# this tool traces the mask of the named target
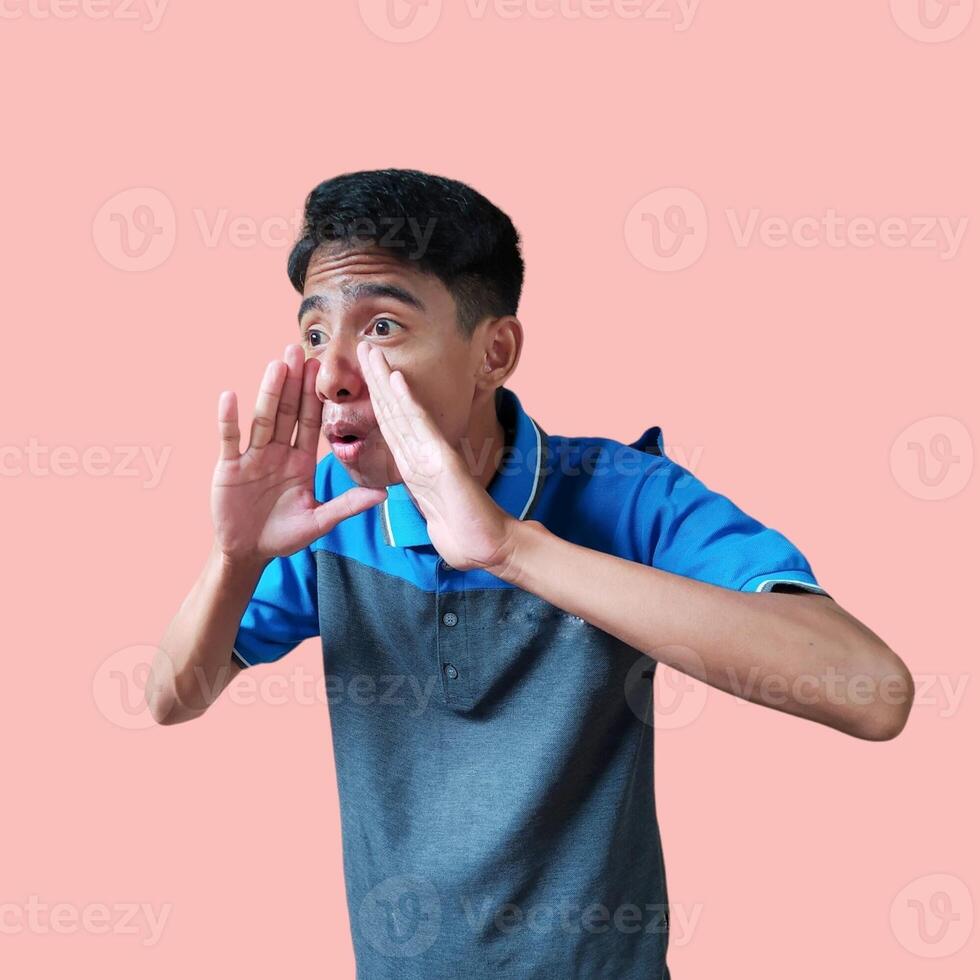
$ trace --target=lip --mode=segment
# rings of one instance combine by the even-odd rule
[[[323,424],[323,430],[328,440],[340,439],[342,437],[349,434],[364,435],[366,430],[364,425],[355,425],[345,421],[340,420],[333,422]]]
[[[353,463],[359,458],[365,446],[366,440],[362,439],[358,439],[357,441],[348,443],[336,441],[331,443],[333,453],[341,462],[348,463]]]
[[[337,424],[327,427],[326,435],[327,440],[334,454],[341,462],[348,463],[355,462],[364,451],[371,434],[370,430],[364,435],[352,441],[343,441],[343,435],[355,434],[352,427]]]

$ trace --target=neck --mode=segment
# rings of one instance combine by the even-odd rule
[[[471,473],[484,488],[488,486],[497,471],[505,444],[505,430],[497,416],[495,395],[492,391],[482,405],[475,405],[468,432],[461,440],[457,448]]]

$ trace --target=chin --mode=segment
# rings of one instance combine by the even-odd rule
[[[399,482],[400,476],[393,480],[389,476],[388,454],[367,453],[365,457],[354,461],[346,461],[337,459],[353,482],[359,486],[371,489],[383,489],[393,482]],[[390,468],[394,469],[393,460]]]

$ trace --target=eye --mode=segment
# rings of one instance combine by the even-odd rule
[[[404,329],[402,325],[390,318],[383,317],[377,319],[372,323],[372,327],[377,328],[377,332],[376,336],[384,338],[390,337],[394,335],[399,331]]]
[[[311,328],[306,331],[306,341],[309,346],[314,347],[318,346],[325,342],[325,335],[322,330],[315,328]]]

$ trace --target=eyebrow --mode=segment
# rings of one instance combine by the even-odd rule
[[[342,293],[350,302],[355,303],[366,298],[385,298],[397,300],[424,313],[427,309],[421,300],[406,289],[390,283],[379,283],[362,282],[342,287]],[[322,313],[330,311],[330,304],[326,297],[320,294],[315,294],[304,299],[299,308],[297,321],[301,323],[305,315],[311,310]]]

